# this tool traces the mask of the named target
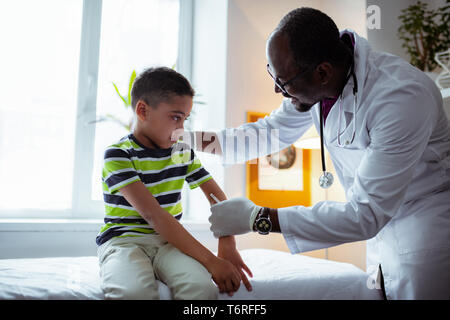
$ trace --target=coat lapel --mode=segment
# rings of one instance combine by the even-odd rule
[[[340,126],[339,130],[340,134],[340,140],[341,144],[345,144],[346,140],[350,142],[353,134],[353,122],[355,119],[355,98],[353,93],[354,83],[353,77],[350,77],[346,85],[343,90],[341,112],[339,111],[340,103],[340,99],[338,99],[332,108],[327,118],[324,130],[324,139],[326,144],[332,146],[337,146],[337,139],[339,120],[340,116]],[[358,84],[358,91],[356,95],[356,114],[358,111],[360,103],[363,89],[364,80],[366,77],[365,73],[368,48],[367,40],[359,37],[354,31],[346,30],[342,32],[352,32],[355,38],[355,46],[354,50],[355,54],[355,73]]]

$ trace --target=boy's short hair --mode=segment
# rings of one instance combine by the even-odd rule
[[[170,100],[174,96],[180,96],[187,95],[193,97],[195,93],[188,80],[181,74],[172,69],[165,67],[153,67],[144,70],[142,73],[137,76],[133,84],[131,92],[131,104],[134,111],[138,101],[142,100],[150,106],[156,108],[159,103]]]

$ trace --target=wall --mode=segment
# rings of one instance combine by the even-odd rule
[[[228,27],[227,48],[226,127],[235,127],[245,122],[246,111],[270,112],[280,105],[282,97],[274,93],[272,80],[268,75],[265,67],[267,63],[265,52],[265,44],[268,37],[283,16],[291,10],[301,6],[307,6],[314,7],[325,12],[333,18],[340,29],[345,28],[350,28],[365,36],[366,32],[365,25],[365,0],[339,1],[339,7],[335,1],[309,1],[287,0],[280,1],[268,0],[255,1],[251,0],[229,0],[228,5]],[[245,195],[245,183],[244,164],[226,168],[225,191],[230,197]]]
[[[401,23],[397,17],[403,13],[400,11],[417,2],[417,0],[367,0],[367,6],[374,5],[379,6],[381,13],[381,29],[367,30],[367,38],[373,49],[387,52],[394,54],[408,61],[409,61],[409,58],[402,47],[397,35],[397,31]],[[427,0],[426,3],[428,3],[430,9],[440,7],[445,4],[445,0]]]

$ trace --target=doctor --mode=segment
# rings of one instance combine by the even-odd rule
[[[443,109],[442,97],[437,87],[425,74],[398,57],[385,53],[372,51],[366,39],[349,30],[340,33],[332,19],[320,11],[309,8],[299,8],[288,13],[269,37],[266,49],[268,62],[267,69],[275,84],[275,92],[285,96],[281,106],[264,119],[214,134],[224,154],[234,150],[225,150],[226,132],[250,134],[262,129],[278,129],[280,150],[292,144],[313,125],[323,136],[323,143],[329,152],[339,179],[346,192],[347,202],[323,201],[311,207],[297,206],[278,209],[262,208],[245,198],[235,198],[211,206],[211,229],[216,237],[256,232],[263,234],[281,231],[291,252],[296,253],[325,248],[349,242],[367,240],[367,266],[380,272],[381,286],[387,299],[450,299],[450,126]],[[320,180],[321,187],[328,187],[334,178],[326,172],[325,163],[322,159],[324,173]],[[238,154],[237,159],[246,160],[265,155],[247,150],[246,155]],[[203,141],[201,150],[211,142]]]

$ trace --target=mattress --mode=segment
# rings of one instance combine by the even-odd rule
[[[243,284],[235,294],[231,297],[226,294],[219,294],[219,300],[281,300],[304,299],[382,299],[379,290],[368,288],[369,279],[367,274],[353,265],[299,255],[293,255],[285,252],[263,249],[249,249],[240,251],[243,259],[252,271],[254,276],[250,280],[254,291],[248,292]],[[104,299],[100,284],[98,260],[94,255],[87,257],[66,257],[22,259],[6,259],[0,260],[0,299]],[[166,300],[171,299],[170,290],[162,283],[158,281],[160,298]]]

